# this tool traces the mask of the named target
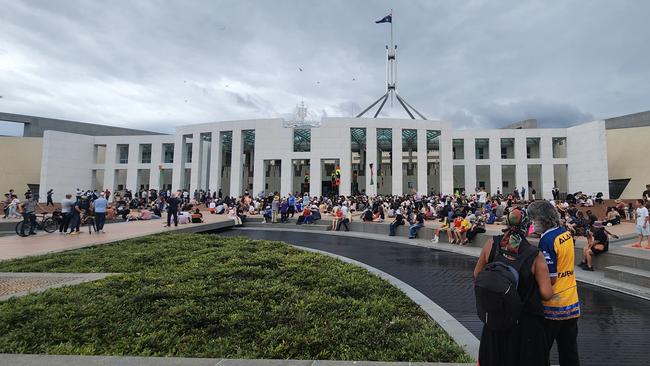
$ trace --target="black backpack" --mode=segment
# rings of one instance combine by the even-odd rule
[[[531,245],[523,238],[521,245],[522,251],[516,255],[507,252],[507,256],[517,258],[511,261],[504,256],[505,250],[501,249],[499,244],[502,236],[494,237],[493,246],[490,255],[490,261],[478,275],[475,281],[475,294],[478,318],[490,329],[496,331],[502,331],[507,330],[517,324],[525,303],[532,294],[528,294],[523,300],[520,296],[518,290],[520,271],[524,264],[530,266],[538,253],[538,248]]]

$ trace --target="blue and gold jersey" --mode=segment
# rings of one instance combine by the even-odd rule
[[[551,278],[556,278],[556,282],[553,286],[554,295],[552,299],[543,302],[545,318],[553,320],[562,320],[580,317],[580,305],[577,292],[577,285],[574,270],[574,241],[572,235],[565,229],[560,227],[544,233],[539,243],[539,248],[544,254],[548,267]]]

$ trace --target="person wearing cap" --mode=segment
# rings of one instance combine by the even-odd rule
[[[615,239],[619,237],[613,234],[612,234],[605,229],[605,227],[601,221],[597,221],[592,225],[591,230],[593,233],[593,239],[583,250],[583,260],[579,266],[586,271],[592,271],[594,270],[592,265],[593,257],[604,253],[608,251],[609,243],[609,236],[613,236]]]
[[[100,191],[98,199],[94,200],[92,204],[94,208],[95,216],[95,223],[97,232],[102,233],[106,233],[103,229],[106,219],[106,214],[108,205],[108,201],[105,197],[105,193]]]

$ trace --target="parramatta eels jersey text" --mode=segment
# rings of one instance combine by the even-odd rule
[[[543,302],[545,318],[553,320],[563,320],[580,317],[580,305],[578,297],[576,280],[574,270],[574,241],[572,235],[565,228],[559,227],[543,233],[539,243],[539,248],[544,254],[548,267],[551,278],[556,278],[556,282],[553,286],[554,295],[552,299]]]

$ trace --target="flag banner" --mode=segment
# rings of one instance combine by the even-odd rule
[[[376,24],[383,23],[392,23],[392,14],[390,14],[377,21],[376,20]]]

